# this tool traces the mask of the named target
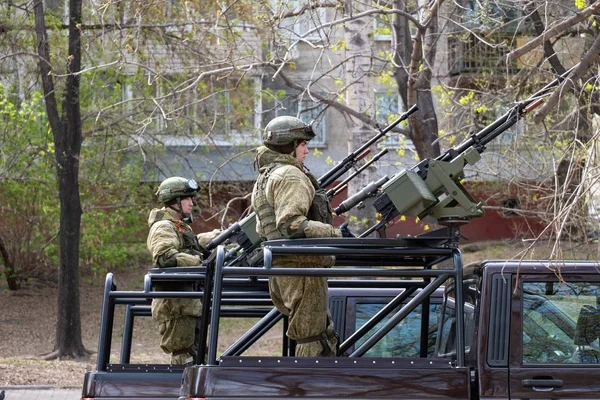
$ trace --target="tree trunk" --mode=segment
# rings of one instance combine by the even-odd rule
[[[15,275],[14,265],[13,265],[5,246],[2,237],[0,237],[0,254],[4,262],[4,273],[7,284],[9,290],[14,291],[18,290],[18,286],[17,281]]]
[[[79,98],[79,76],[75,74],[80,71],[81,53],[80,32],[82,0],[69,0],[69,23],[67,77],[64,93],[62,118],[58,108],[51,71],[50,52],[44,16],[43,1],[37,0],[34,6],[35,21],[41,77],[45,98],[46,108],[54,139],[56,163],[61,209],[59,239],[60,249],[59,256],[58,305],[55,350],[46,358],[81,357],[88,354],[82,343],[79,292],[79,255],[81,212],[78,173],[79,175],[79,161],[82,139],[81,120]]]
[[[346,56],[349,60],[346,69],[346,84],[348,88],[346,92],[346,101],[349,107],[361,113],[374,114],[374,97],[370,88],[370,83],[372,79],[369,75],[371,68],[371,60],[369,56],[371,52],[369,34],[371,30],[367,27],[364,19],[354,19],[345,23]],[[348,141],[348,153],[353,152],[368,140],[374,133],[361,121],[351,117],[352,126],[350,130],[351,136]],[[352,219],[350,225],[359,230],[363,231],[375,222],[375,210],[371,207],[365,207],[359,210],[355,207],[348,213]],[[374,178],[374,168],[368,168],[348,183],[348,197],[359,191]],[[350,0],[345,0],[345,12],[349,17],[354,13],[360,13],[364,7],[363,3]]]
[[[438,137],[438,130],[437,119],[431,90],[432,78],[431,66],[434,66],[438,34],[438,24],[437,13],[439,8],[435,7],[430,10],[421,21],[421,25],[412,41],[408,43],[410,39],[409,20],[401,15],[394,16],[395,38],[395,50],[394,61],[395,69],[394,74],[400,95],[408,108],[417,103],[419,110],[414,117],[409,118],[411,130],[409,139],[413,142],[419,159],[434,158],[440,154],[440,148],[439,143],[432,144]],[[401,10],[407,11],[405,0],[395,0],[395,7]]]

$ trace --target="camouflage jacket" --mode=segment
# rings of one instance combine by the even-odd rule
[[[158,267],[193,266],[200,265],[202,258],[202,248],[199,243],[190,226],[181,220],[179,214],[175,211],[167,207],[158,209],[154,209],[150,212],[148,223],[150,230],[147,240],[147,246],[152,256],[154,265]]]
[[[315,182],[304,170],[303,166],[295,157],[275,152],[262,145],[257,151],[257,161],[260,173],[264,174],[269,169],[269,175],[264,189],[255,186],[252,196],[252,205],[256,212],[256,204],[261,202],[260,196],[264,196],[267,203],[272,207],[275,217],[275,226],[282,238],[298,238],[341,237],[341,232],[330,224],[315,220],[311,220],[307,218],[316,193]],[[333,260],[329,257],[314,257],[314,266],[331,265]],[[257,233],[263,237],[267,237],[263,224],[257,210]],[[280,166],[272,170],[268,168],[274,164],[280,164]],[[305,257],[302,263],[306,264],[308,260]]]

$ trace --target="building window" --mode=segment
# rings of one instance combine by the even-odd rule
[[[180,75],[170,75],[154,80],[144,80],[144,85],[128,83],[123,86],[124,97],[132,114],[141,116],[137,119],[139,135],[150,134],[163,144],[177,146],[216,145],[220,146],[245,145],[254,146],[260,143],[260,120],[256,118],[260,80],[253,78],[222,80],[210,77],[199,82],[195,82],[195,77]]]
[[[375,114],[377,122],[383,127],[387,126],[398,118],[401,113],[405,112],[405,108],[401,99],[397,93],[386,92],[375,92]],[[414,148],[413,142],[408,141],[405,136],[391,131],[384,139],[379,142],[379,146],[390,148]]]
[[[492,29],[496,29],[500,32],[513,33],[518,30],[520,26],[519,21],[523,14],[521,9],[523,3],[511,0],[503,1],[501,4],[497,2],[484,2],[477,0],[468,0],[464,6],[464,25],[471,29],[488,31]]]
[[[382,13],[377,15],[373,20],[374,24],[374,39],[377,41],[392,41],[393,23],[394,14],[386,14]],[[373,2],[373,6],[384,11],[391,10],[394,8],[394,4],[392,0],[378,0]],[[407,21],[411,36],[414,37],[417,33],[417,27],[411,22]],[[412,16],[418,19],[418,15],[416,13]]]
[[[469,33],[451,34],[448,39],[449,55],[448,59],[450,75],[454,75],[462,73],[480,73],[485,71],[497,73],[516,72],[518,66],[516,60],[508,65],[504,62],[508,54],[516,48],[516,42],[512,37],[504,38],[496,36],[494,39],[487,42],[482,41],[474,35]]]
[[[194,118],[195,124],[207,134],[211,135],[212,139],[222,145],[254,145],[258,144],[260,137],[255,117],[259,90],[260,80],[253,78],[249,78],[242,81],[234,80],[224,80],[212,79],[201,84],[197,90],[198,99],[195,103]]]
[[[374,20],[375,40],[384,41],[390,41],[392,36],[392,14],[377,14]],[[373,5],[377,8],[384,10],[388,10],[393,7],[392,1],[386,0],[377,0]]]

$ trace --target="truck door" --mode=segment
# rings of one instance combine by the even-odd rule
[[[560,281],[555,273],[523,275],[512,283],[520,289],[513,292],[511,306],[512,315],[510,333],[509,376],[510,398],[514,400],[523,399],[600,399],[600,280],[597,274],[560,275]]]

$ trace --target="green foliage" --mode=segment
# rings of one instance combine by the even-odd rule
[[[459,100],[459,104],[465,106],[471,104],[474,98],[474,92],[472,91],[468,91],[465,95],[461,96]]]
[[[390,94],[397,91],[397,85],[394,77],[391,70],[386,70],[388,71],[382,71],[377,77],[376,81],[382,85],[388,88],[387,93],[388,94]]]
[[[3,222],[0,228],[0,233],[7,247],[8,252],[15,269],[14,273],[21,280],[25,280],[31,277],[48,277],[55,272],[54,266],[49,262],[47,255],[51,250],[58,231],[59,211],[58,205],[55,201],[56,192],[53,187],[32,180],[28,181],[12,180],[0,180],[0,217]]]
[[[15,92],[0,86],[0,119],[2,123],[0,130],[0,220],[0,232],[15,269],[15,275],[21,280],[34,276],[45,276],[50,271],[46,253],[58,230],[58,203],[56,199],[56,181],[54,171],[53,143],[45,117],[41,93],[33,91],[28,98],[19,98]]]
[[[82,220],[82,229],[80,255],[81,262],[80,267],[96,280],[102,280],[107,272],[121,269],[125,269],[142,264],[150,265],[150,257],[143,240],[147,234],[146,216],[141,207],[128,207],[119,209],[105,209],[99,208],[84,214]]]
[[[332,47],[332,51],[345,50],[346,48],[346,41],[344,40],[338,40]]]
[[[58,237],[60,216],[56,177],[53,140],[46,117],[41,92],[31,91],[28,98],[22,98],[0,86],[0,118],[2,125],[0,132],[0,217],[3,222],[0,226],[0,234],[5,241],[19,281],[33,277],[55,280],[51,276],[56,274],[59,254]],[[84,141],[80,158],[81,197],[83,210],[80,258],[82,277],[102,279],[106,271],[150,262],[145,246],[147,204],[152,195],[146,187],[139,185],[142,174],[141,165],[130,161],[126,153],[121,151],[124,146],[123,138],[108,135],[96,137],[92,135]],[[82,107],[87,110],[92,106],[100,107],[116,100],[116,92],[121,90],[112,73],[101,75],[105,86],[112,90],[99,91],[89,90],[88,86],[82,85]],[[90,76],[88,83],[98,84],[98,76]],[[95,125],[90,118],[89,129]]]
[[[442,106],[445,108],[450,106],[452,103],[452,97],[454,96],[455,92],[442,87],[443,86],[436,85],[431,88],[431,92],[436,95],[436,98],[440,104]]]

